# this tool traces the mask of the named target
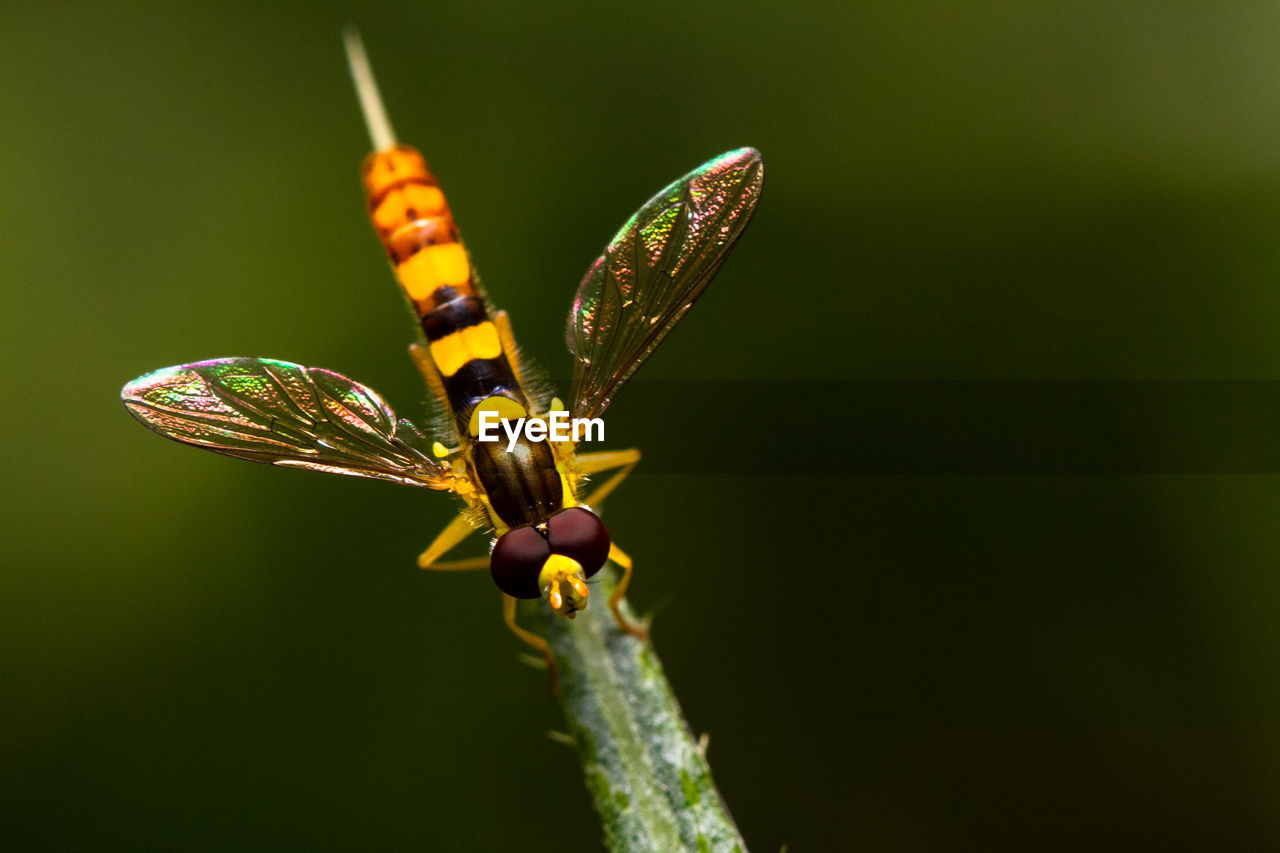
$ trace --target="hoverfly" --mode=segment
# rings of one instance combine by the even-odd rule
[[[423,570],[488,569],[503,595],[505,622],[520,638],[543,653],[554,675],[554,660],[545,639],[516,624],[516,599],[543,598],[557,615],[571,618],[587,604],[587,580],[612,559],[623,572],[608,603],[621,630],[644,638],[646,629],[625,619],[618,607],[631,578],[632,563],[590,507],[603,501],[639,463],[639,450],[577,453],[574,442],[530,440],[528,433],[511,444],[478,440],[481,416],[545,422],[564,406],[518,356],[509,317],[488,305],[438,181],[416,149],[396,142],[359,36],[351,31],[346,40],[351,70],[375,150],[363,161],[362,180],[370,217],[418,323],[419,339],[409,351],[443,413],[434,442],[413,422],[399,418],[375,391],[338,373],[271,359],[225,358],[173,366],[144,375],[123,387],[122,398],[131,414],[153,431],[177,441],[250,461],[395,482],[454,493],[467,505],[418,558]],[[574,418],[597,418],[707,287],[752,217],[761,190],[764,170],[759,152],[747,147],[717,157],[665,188],[633,215],[590,268],[576,292],[565,335],[574,363],[570,412]],[[441,559],[477,528],[493,531],[490,557],[447,561]],[[588,476],[615,472],[592,491],[582,493]]]

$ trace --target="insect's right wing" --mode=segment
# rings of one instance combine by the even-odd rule
[[[596,417],[608,407],[617,391],[652,353],[703,292],[746,227],[754,211],[763,183],[763,160],[758,150],[743,148],[718,156],[663,189],[630,218],[595,262],[578,288],[568,322],[565,340],[574,360],[571,412],[574,417]]]
[[[420,431],[406,420],[400,420],[375,391],[334,372],[269,359],[227,358],[169,367],[142,376],[124,387],[121,398],[133,416],[157,433],[179,442],[250,461],[395,482],[438,490],[450,489],[455,481],[449,470],[427,454],[427,441]]]

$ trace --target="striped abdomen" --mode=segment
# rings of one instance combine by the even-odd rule
[[[419,153],[411,147],[400,145],[367,157],[362,175],[372,221],[395,269],[398,278],[417,315],[458,432],[470,448],[469,459],[482,486],[495,521],[507,528],[540,522],[565,505],[562,481],[548,444],[521,438],[510,452],[503,442],[473,442],[471,416],[478,403],[490,397],[505,397],[519,404],[519,412],[526,412],[530,404],[503,349],[503,337],[478,292],[466,250],[438,182]]]
[[[478,293],[471,265],[439,183],[416,148],[400,145],[368,156],[363,167],[362,176],[372,222],[394,266],[396,274],[419,319],[433,363],[441,376],[448,402],[462,431],[473,405],[490,396],[506,396],[527,405],[514,371],[504,354],[498,331]]]

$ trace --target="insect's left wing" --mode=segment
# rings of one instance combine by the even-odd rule
[[[617,391],[646,360],[707,287],[752,216],[763,184],[763,160],[757,150],[745,147],[719,156],[663,189],[630,218],[588,271],[575,297],[566,332],[566,343],[575,360],[571,410],[573,417],[596,417],[608,407]]]
[[[408,421],[399,419],[375,391],[337,373],[269,359],[225,358],[165,368],[138,378],[124,387],[121,398],[132,415],[155,432],[183,443],[251,461],[395,482],[439,490],[450,489],[453,478],[446,468],[426,454],[427,439]]]

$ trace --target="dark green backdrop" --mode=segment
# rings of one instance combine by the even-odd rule
[[[338,39],[346,22],[362,27],[400,136],[422,147],[443,180],[480,272],[529,353],[563,376],[562,321],[580,274],[621,221],[659,186],[720,151],[750,143],[765,153],[769,178],[759,215],[716,286],[643,373],[650,379],[825,379],[787,402],[710,394],[708,410],[620,401],[608,425],[612,445],[677,452],[688,430],[750,431],[759,441],[736,475],[681,469],[636,474],[609,506],[610,527],[638,561],[633,602],[658,612],[653,637],[694,729],[711,733],[710,763],[753,850],[937,850],[1262,847],[1280,843],[1275,804],[1280,790],[1280,480],[1271,475],[858,474],[823,457],[876,423],[853,379],[1268,379],[1280,376],[1280,14],[1263,4],[1176,12],[1161,4],[630,4],[416,4],[322,3],[300,12],[256,4],[8,4],[0,13],[0,374],[3,378],[3,573],[0,591],[0,830],[9,848],[594,849],[600,835],[571,752],[544,736],[559,720],[540,675],[520,665],[486,578],[419,574],[412,560],[452,512],[442,496],[234,462],[160,441],[132,422],[116,399],[120,384],[154,367],[215,356],[264,355],[337,369],[380,389],[404,414],[416,414],[424,392],[404,351],[412,328],[364,215],[355,172],[367,146]],[[786,406],[830,413],[827,430],[798,436]]]

